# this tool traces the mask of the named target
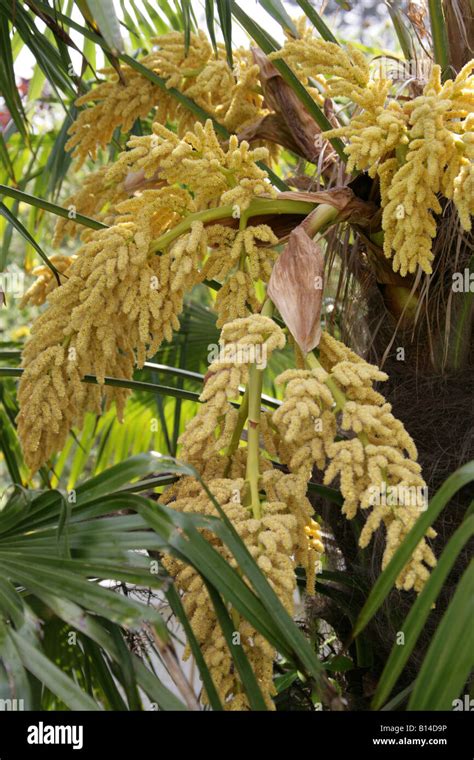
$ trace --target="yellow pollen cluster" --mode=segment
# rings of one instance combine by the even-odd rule
[[[329,97],[344,96],[352,99],[354,93],[359,93],[368,85],[370,77],[369,67],[365,56],[354,46],[348,44],[346,49],[334,43],[318,39],[311,35],[307,35],[300,39],[288,39],[281,51],[270,54],[269,59],[278,59],[283,58],[294,70],[297,74],[312,78],[318,75],[323,75]]]
[[[240,48],[233,50],[234,68],[230,68],[227,61],[225,46],[219,43],[217,47],[217,57],[204,32],[200,29],[197,34],[191,34],[189,50],[186,55],[183,33],[174,32],[162,35],[153,41],[158,45],[153,62],[153,70],[166,79],[167,89],[174,87],[198,104],[231,132],[238,131],[248,123],[254,121],[265,113],[263,107],[263,98],[258,88],[259,67],[254,64],[251,51]],[[178,132],[182,135],[192,122],[192,117],[183,105],[173,105],[172,109],[167,115],[162,106],[159,110],[159,121],[163,122],[177,120]]]
[[[324,548],[319,524],[313,518],[313,509],[306,495],[307,484],[295,473],[286,474],[274,468],[262,451],[258,453],[257,488],[262,497],[258,518],[248,499],[250,448],[239,446],[241,429],[238,425],[243,406],[238,413],[230,403],[239,396],[239,387],[249,379],[249,365],[265,368],[273,351],[284,347],[284,332],[267,316],[255,314],[228,322],[222,330],[219,354],[209,367],[198,413],[188,424],[180,440],[184,458],[195,466],[230,519],[251,554],[288,611],[292,614],[296,566],[304,568],[308,590],[311,594]],[[226,710],[247,710],[249,706],[203,581],[194,569],[173,558],[165,558],[164,563],[183,595],[183,603]],[[269,708],[274,710],[273,664],[276,653],[260,634],[234,610],[231,615],[242,646],[248,657]],[[165,492],[164,499],[174,510],[211,515],[217,514],[211,501],[193,478],[183,477]],[[216,536],[204,529],[203,534],[229,563],[237,569],[236,561]],[[270,415],[263,413],[262,430],[264,442],[269,439]]]
[[[292,472],[300,474],[303,484],[310,478],[314,462],[321,469],[325,467],[327,448],[333,441],[336,431],[335,419],[332,409],[334,402],[331,392],[324,383],[325,371],[294,370],[286,371],[277,378],[278,384],[286,384],[285,397],[280,407],[274,412],[272,420],[281,437],[279,448],[280,459],[287,463]]]
[[[53,246],[58,247],[66,236],[74,237],[80,229],[84,241],[92,234],[91,230],[80,227],[74,219],[77,213],[93,218],[106,224],[112,224],[115,213],[115,204],[126,198],[127,194],[122,183],[107,183],[106,178],[108,167],[104,166],[99,169],[86,175],[82,181],[80,189],[62,203],[69,211],[69,218],[58,218],[53,239]]]
[[[241,247],[234,244],[239,231],[231,227],[220,224],[214,224],[207,227],[207,241],[209,253],[201,271],[204,279],[216,279],[220,281],[224,281],[229,272],[235,267],[241,254]]]
[[[80,189],[65,201],[71,217],[57,222],[54,245],[78,233],[75,213],[92,217],[109,226],[81,233],[82,244],[74,256],[57,255],[50,258],[60,275],[60,286],[48,266],[33,270],[38,279],[23,297],[22,305],[48,305],[34,324],[23,354],[23,373],[19,386],[18,432],[26,461],[33,473],[64,445],[71,429],[82,424],[87,410],[100,414],[114,402],[121,420],[129,390],[111,386],[109,378],[129,379],[178,328],[185,294],[202,281],[212,280],[221,285],[213,301],[221,336],[203,383],[199,408],[179,439],[180,455],[199,472],[288,612],[293,613],[297,568],[304,568],[307,592],[313,594],[324,548],[322,531],[306,492],[316,466],[325,485],[339,487],[347,520],[363,513],[365,519],[358,544],[365,549],[381,527],[386,535],[382,566],[386,566],[426,505],[426,489],[413,440],[374,385],[388,377],[324,331],[321,336],[318,356],[297,351],[296,369],[287,369],[275,381],[285,387],[281,405],[262,401],[263,373],[273,353],[285,347],[285,332],[269,317],[271,301],[260,302],[276,261],[279,239],[268,222],[274,212],[297,216],[288,193],[269,204],[254,199],[277,197],[259,163],[270,158],[266,147],[252,148],[235,133],[268,115],[253,52],[236,50],[234,71],[229,67],[223,44],[215,52],[203,32],[191,35],[188,53],[182,32],[172,32],[153,40],[155,47],[140,63],[166,81],[160,87],[129,66],[103,71],[108,78],[77,101],[78,106],[90,104],[71,127],[68,145],[79,165],[110,143],[114,130],[130,131],[137,119],[153,114],[152,134],[133,134],[115,162],[85,176]],[[471,62],[455,79],[442,83],[436,66],[420,97],[394,99],[391,80],[372,77],[366,57],[356,48],[315,39],[313,33],[299,24],[300,39],[291,39],[270,58],[284,58],[322,105],[326,97],[348,99],[356,106],[350,123],[325,134],[346,139],[347,171],[365,171],[380,184],[385,253],[400,274],[431,270],[437,216],[444,208],[441,195],[457,207],[462,226],[470,230],[472,213],[474,88]],[[169,555],[162,561],[175,583],[225,709],[249,709],[248,701],[203,579],[194,568]],[[274,647],[235,609],[229,609],[238,641],[250,662],[269,709],[274,709]],[[163,495],[163,501],[177,512],[218,516],[213,502],[196,479],[182,476]],[[436,561],[427,540],[436,536],[430,529],[395,582],[398,588],[420,591]],[[175,98],[177,88],[233,133],[227,141],[220,140],[212,120],[195,123],[195,115]],[[200,532],[226,561],[244,577],[232,554],[208,526]]]
[[[327,332],[322,332],[319,348],[321,364],[326,371],[331,372],[335,371],[340,383],[345,387],[345,394],[349,400],[356,400],[366,403],[381,405],[385,403],[385,398],[372,387],[372,383],[386,381],[389,377],[375,366],[367,363],[357,354]]]
[[[189,109],[175,98],[170,90],[176,88],[221,123],[231,132],[239,131],[245,125],[263,116],[266,112],[263,106],[263,97],[259,90],[259,67],[253,63],[251,52],[243,49],[234,50],[235,67],[233,71],[228,65],[224,46],[218,45],[217,60],[211,45],[203,32],[191,34],[189,50],[186,54],[184,32],[170,32],[150,41],[157,47],[149,54],[138,61],[142,66],[165,80],[165,90],[129,65],[122,65],[120,69],[121,79],[113,67],[102,70],[107,79],[76,100],[77,107],[93,104],[81,111],[69,131],[70,137],[65,149],[72,151],[79,167],[89,155],[94,161],[99,148],[107,148],[117,127],[125,133],[130,131],[137,119],[144,118],[153,111],[156,121],[163,123],[177,122],[179,134],[183,135],[194,123],[195,116]]]
[[[230,274],[225,282],[219,290],[216,296],[215,307],[218,314],[217,326],[222,327],[227,321],[243,317],[249,313],[249,309],[257,312],[260,307],[260,302],[256,296],[254,283],[249,273],[238,268],[238,270]]]
[[[458,164],[453,163],[456,169],[449,174],[449,166],[444,185],[444,192],[448,198],[452,198],[457,208],[462,227],[467,231],[472,230],[472,222],[471,217],[474,213],[474,114],[471,113],[463,122],[463,133],[460,141],[456,142]]]
[[[32,274],[38,278],[24,294],[20,303],[20,307],[23,308],[28,305],[38,306],[43,304],[48,296],[58,285],[55,274],[49,266],[43,265],[33,269]],[[55,268],[59,274],[65,277],[60,277],[60,281],[65,279],[68,275],[68,271],[76,256],[57,255],[50,256],[49,261]]]
[[[71,427],[82,422],[83,414],[88,408],[100,413],[102,397],[109,403],[115,399],[120,418],[127,394],[125,389],[102,387],[106,375],[125,379],[132,378],[134,364],[142,366],[147,356],[152,356],[164,339],[171,340],[173,329],[178,329],[184,294],[196,281],[199,258],[202,254],[203,227],[201,223],[195,221],[189,233],[178,238],[167,253],[160,256],[149,256],[149,228],[128,222],[119,222],[115,226],[94,232],[67,269],[67,280],[48,294],[48,307],[35,322],[23,353],[24,372],[19,387],[20,412],[18,418],[18,430],[27,463],[33,472],[63,445]],[[100,385],[86,388],[80,381],[87,374],[95,375]]]
[[[342,512],[351,520],[359,509],[372,509],[360,537],[361,548],[367,546],[375,530],[383,523],[386,529],[386,546],[382,561],[385,566],[425,507],[426,486],[422,478],[415,445],[401,422],[392,415],[390,405],[372,387],[372,382],[386,379],[386,375],[363,360],[333,338],[324,333],[320,344],[321,358],[328,371],[321,366],[310,370],[289,370],[279,377],[277,381],[286,383],[285,397],[282,406],[273,414],[273,422],[282,438],[279,448],[280,459],[306,483],[315,465],[324,472],[324,484],[329,485],[338,477],[344,501]],[[397,578],[397,587],[420,591],[429,575],[429,568],[435,565],[435,557],[424,539],[408,564]],[[342,440],[335,440],[338,427],[343,436]],[[434,537],[434,532],[430,530],[427,537]]]
[[[309,543],[312,549],[321,554],[324,552],[324,546],[322,542],[322,538],[321,527],[318,522],[311,518],[309,525],[305,526],[304,530],[308,538]]]
[[[267,363],[273,350],[284,347],[285,339],[282,330],[269,318],[258,314],[228,322],[223,328],[220,340],[219,357],[210,365],[206,378],[206,383],[200,398],[203,403],[197,414],[190,422],[179,440],[187,460],[201,469],[205,461],[229,445],[237,419],[237,412],[230,403],[239,397],[239,387],[247,381],[249,363]]]
[[[266,181],[267,174],[257,166],[256,161],[268,159],[268,151],[264,148],[250,149],[246,141],[239,142],[235,135],[231,136],[226,150],[222,147],[215,133],[212,123],[209,119],[205,125],[195,124],[193,130],[186,133],[182,139],[158,122],[153,124],[153,135],[131,137],[128,144],[130,150],[121,154],[118,160],[110,169],[107,176],[108,182],[114,182],[128,171],[143,171],[146,177],[156,176],[167,181],[170,185],[182,183],[192,192],[197,209],[204,209],[212,205],[229,205],[245,209],[252,197],[272,192],[272,188]]]
[[[434,216],[443,210],[437,195],[442,189],[443,174],[456,154],[455,135],[446,125],[447,115],[453,107],[451,99],[444,96],[443,89],[439,80],[439,67],[434,67],[431,78],[424,90],[423,94],[406,105],[410,113],[410,140],[405,162],[395,173],[388,191],[388,201],[384,208],[382,224],[384,231],[384,252],[387,257],[393,256],[393,268],[403,276],[416,271],[419,264],[426,273],[432,272],[432,240],[436,234],[437,226]]]
[[[359,92],[353,92],[352,100],[363,109],[354,115],[347,126],[328,131],[323,134],[328,138],[337,137],[345,137],[348,142],[344,152],[350,157],[347,163],[347,170],[350,174],[356,168],[362,171],[367,170],[371,177],[375,177],[379,170],[379,166],[386,156],[400,146],[408,143],[407,130],[407,116],[397,101],[392,101],[385,106],[391,81],[383,79],[370,80],[368,85]]]
[[[294,554],[297,537],[297,522],[284,503],[279,501],[265,503],[264,513],[261,519],[255,519],[246,507],[239,504],[238,495],[243,487],[243,479],[220,479],[208,481],[208,486],[230,520],[260,568],[290,614],[293,610],[293,594],[295,587]],[[173,558],[165,558],[163,564],[174,578],[177,587],[183,594],[183,603],[195,635],[199,643],[222,702],[227,710],[250,709],[247,700],[243,693],[239,678],[216,616],[213,606],[201,577],[193,568]],[[239,634],[240,643],[249,660],[269,709],[275,709],[271,698],[274,693],[273,674],[274,648],[245,620],[234,612],[235,633]],[[217,512],[209,499],[195,482],[185,477],[173,491],[174,500],[169,503],[174,510],[216,516]],[[210,531],[206,531],[206,538],[234,569],[238,569],[237,562],[228,549]]]
[[[216,296],[215,307],[218,317],[217,325],[221,327],[227,322],[248,315],[249,310],[259,311],[260,305],[255,290],[255,283],[259,280],[267,282],[271,274],[273,264],[278,254],[272,246],[278,244],[278,239],[267,225],[250,226],[238,231],[225,228],[220,225],[215,225],[207,230],[210,253],[202,271],[202,279],[216,279],[223,283]]]
[[[315,581],[315,576],[320,564],[320,559],[324,549],[321,535],[314,532],[319,529],[319,525],[314,519],[314,510],[306,495],[307,483],[303,483],[300,477],[291,473],[286,475],[277,469],[262,467],[261,484],[269,501],[279,501],[285,503],[289,511],[296,519],[297,540],[294,549],[294,559],[297,566],[304,568],[306,575],[306,587],[309,594],[313,593]],[[319,540],[312,541],[312,537]]]
[[[61,286],[42,268],[39,279],[26,296],[26,301],[38,304],[48,297],[49,306],[35,323],[23,359],[24,374],[20,389],[21,404],[19,431],[28,464],[34,471],[62,446],[72,425],[81,424],[84,410],[101,411],[101,401],[116,401],[120,418],[128,391],[104,386],[105,375],[130,380],[135,365],[141,366],[178,327],[185,293],[204,278],[212,266],[213,252],[222,271],[222,251],[213,249],[222,226],[210,224],[211,241],[208,247],[207,228],[192,215],[217,203],[244,209],[252,197],[267,190],[266,173],[255,164],[265,153],[265,149],[249,150],[248,144],[231,137],[226,151],[220,146],[210,121],[203,126],[198,123],[183,139],[157,124],[154,135],[131,146],[131,150],[120,155],[118,161],[91,176],[74,198],[74,210],[97,215],[112,225],[102,230],[88,230],[82,236],[84,244],[73,258],[57,257],[59,271],[64,273]],[[228,271],[241,265],[248,280],[248,299],[237,312],[242,318],[249,313],[247,306],[258,307],[253,279],[268,279],[274,252],[270,247],[278,241],[269,227],[258,225],[223,237],[235,250],[228,262]],[[21,390],[36,373],[35,362],[43,362],[45,353],[54,346],[63,348],[66,353],[49,351],[46,378],[61,377],[61,381],[42,383],[43,391],[31,396]],[[85,374],[95,375],[100,387],[83,389],[72,406],[69,397]],[[56,239],[75,231],[74,213],[72,219],[58,226]],[[51,414],[46,404],[38,415],[44,393],[54,407],[54,426],[46,430]],[[263,338],[265,352],[271,344],[270,328],[269,339]],[[219,301],[225,313],[224,288]],[[224,424],[231,430],[231,411]]]
[[[393,269],[403,276],[416,271],[418,267],[428,274],[432,272],[432,242],[437,230],[436,216],[442,212],[443,206],[440,196],[453,200],[463,228],[470,231],[474,203],[472,118],[474,113],[474,61],[469,61],[454,79],[442,83],[440,66],[435,65],[421,96],[411,99],[395,99],[391,94],[392,82],[380,74],[372,79],[363,54],[348,46],[347,51],[335,44],[313,38],[306,34],[302,39],[287,41],[282,51],[271,54],[273,58],[283,58],[294,70],[307,76],[325,75],[325,91],[332,97],[344,96],[355,104],[356,108],[348,124],[325,132],[327,138],[344,137],[347,141],[345,151],[348,156],[347,170],[368,171],[370,176],[379,178],[383,212],[384,250],[386,258],[393,258]]]
[[[207,461],[202,471],[211,492],[219,503],[288,612],[292,615],[295,586],[295,568],[298,564],[306,569],[308,588],[314,587],[315,568],[324,549],[319,524],[311,518],[313,510],[293,475],[287,475],[263,463],[260,487],[267,494],[260,520],[253,517],[251,511],[240,502],[245,480],[241,477],[208,479],[211,472],[218,474],[226,460],[222,457],[216,467],[216,457]],[[171,557],[165,557],[163,563],[183,595],[183,604],[203,653],[222,702],[227,710],[246,710],[249,706],[213,607],[202,579],[193,568]],[[233,616],[235,632],[239,634],[241,645],[249,660],[269,709],[274,709],[273,663],[276,655],[273,646],[234,610]],[[164,501],[177,511],[217,516],[216,511],[211,501],[193,478],[183,477],[164,494]],[[234,568],[238,569],[237,562],[231,553],[211,531],[205,530],[204,536]],[[238,467],[246,464],[244,459],[236,458]],[[187,647],[185,658],[190,653]],[[206,703],[206,694],[201,697]]]
[[[101,71],[108,79],[77,99],[75,104],[78,108],[93,102],[93,106],[82,110],[67,132],[70,136],[65,148],[73,153],[78,169],[89,156],[95,161],[99,147],[105,149],[111,141],[115,130],[119,128],[125,133],[130,131],[137,119],[146,117],[158,102],[160,92],[156,85],[132,68],[127,66],[120,68],[125,83],[121,83],[114,68],[106,68]],[[154,56],[150,55],[140,61],[144,66],[152,70]]]
[[[149,229],[150,237],[154,239],[172,228],[195,211],[195,205],[190,194],[184,187],[171,187],[167,185],[159,189],[147,189],[117,205],[118,216],[115,221],[132,221],[138,225],[136,227]],[[180,236],[175,235],[168,245],[173,244]],[[200,224],[202,231],[202,241],[205,240],[206,233]]]

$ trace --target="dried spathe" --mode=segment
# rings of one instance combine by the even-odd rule
[[[286,324],[303,353],[307,353],[318,345],[321,333],[320,318],[323,294],[324,260],[319,246],[311,239],[301,225],[292,231],[288,243],[273,268],[268,288],[268,295],[279,310]]]

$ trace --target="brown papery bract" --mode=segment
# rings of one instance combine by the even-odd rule
[[[274,266],[268,287],[268,295],[279,310],[285,322],[303,353],[307,353],[318,345],[321,334],[320,320],[323,292],[324,261],[320,248],[309,236],[301,225],[292,231],[288,242],[283,252]]]

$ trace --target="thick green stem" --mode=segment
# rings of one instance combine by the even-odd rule
[[[321,203],[314,211],[311,215],[304,223],[304,227],[308,235],[313,238],[318,234],[322,234],[326,228],[336,221],[339,213],[338,209],[333,205]]]
[[[200,221],[206,224],[226,218],[232,218],[234,210],[232,204],[220,207],[189,214],[184,220],[152,242],[151,248],[152,252],[162,251],[176,239],[190,229],[194,221]],[[310,202],[287,199],[283,200],[262,198],[253,200],[243,214],[246,220],[253,216],[271,214],[300,214],[304,217],[313,210],[316,204]]]
[[[324,371],[326,375],[324,382],[328,387],[332,394],[335,402],[337,411],[342,410],[347,400],[344,393],[337,384],[324,369],[319,361],[314,354],[311,352],[306,355],[305,360],[310,369],[318,369]]]
[[[249,489],[248,495],[253,515],[257,519],[261,519],[262,513],[259,491],[259,464],[261,400],[263,381],[263,370],[259,369],[256,363],[252,363],[249,368],[249,378],[246,393],[248,397],[248,440],[247,451],[246,484]],[[261,316],[270,316],[273,312],[273,304],[268,298],[263,305],[261,311]]]
[[[248,416],[249,404],[249,397],[248,388],[247,388],[242,398],[238,413],[237,421],[233,433],[231,440],[226,451],[226,455],[230,457],[235,452],[238,447],[243,429]]]
[[[249,380],[248,384],[249,398],[248,429],[248,437],[246,478],[250,491],[250,498],[253,515],[256,519],[261,519],[261,507],[259,493],[259,444],[261,395],[263,382],[263,371],[258,369],[256,364],[251,364],[249,370]]]
[[[225,477],[227,477],[229,473],[231,465],[231,458],[233,454],[238,448],[242,431],[248,416],[249,402],[249,396],[248,387],[247,387],[241,401],[236,424],[229,446],[227,447],[226,454],[229,458],[225,471]],[[239,267],[243,270],[245,263],[245,250],[243,244]],[[246,225],[246,220],[244,216],[241,216],[239,223],[239,230],[243,230]]]

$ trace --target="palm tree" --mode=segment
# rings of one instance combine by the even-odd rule
[[[123,4],[120,20],[112,2],[28,0],[26,5],[0,0],[2,125],[0,136],[3,288],[8,309],[2,344],[0,438],[7,488],[0,518],[0,675],[8,695],[32,708],[109,709],[199,709],[195,686],[177,659],[177,639],[166,619],[171,611],[188,643],[211,709],[223,709],[222,696],[187,614],[179,585],[168,574],[166,555],[190,565],[205,584],[250,709],[268,708],[252,658],[231,641],[238,620],[244,619],[280,653],[273,672],[277,707],[348,709],[375,708],[448,709],[466,687],[474,662],[462,639],[468,630],[474,577],[468,551],[474,528],[471,504],[474,475],[472,423],[473,315],[472,234],[455,198],[442,182],[422,208],[432,231],[431,265],[394,266],[387,247],[389,198],[379,164],[406,166],[418,136],[410,119],[417,98],[425,98],[433,63],[439,66],[441,85],[454,79],[470,59],[474,20],[470,2],[386,3],[396,49],[390,53],[358,45],[372,69],[391,75],[386,95],[406,137],[389,144],[373,164],[364,151],[353,161],[354,129],[371,109],[333,84],[341,76],[333,66],[322,90],[320,70],[332,64],[298,57],[310,30],[335,57],[347,51],[309,0],[298,0],[296,9],[306,17],[306,29],[292,20],[295,7],[275,0],[260,3],[288,40],[283,47],[237,1],[204,3],[210,62],[215,50],[223,80],[234,84],[250,61],[239,58],[233,39],[237,24],[249,35],[258,75],[236,110],[248,107],[251,116],[236,123],[198,78],[202,69],[183,63],[180,77],[149,63],[154,39],[175,31],[189,56],[198,38],[199,8],[188,1]],[[418,448],[431,503],[381,572],[384,541],[378,533],[373,548],[361,550],[357,538],[365,523],[360,514],[350,523],[340,512],[344,494],[324,483],[321,468],[315,467],[308,483],[308,499],[324,525],[326,556],[313,593],[307,594],[303,618],[296,626],[215,496],[206,491],[218,517],[181,512],[163,504],[162,489],[186,475],[208,487],[196,469],[173,458],[188,459],[177,440],[196,414],[202,382],[208,380],[209,346],[218,343],[219,332],[213,308],[223,280],[215,272],[186,295],[179,328],[132,377],[106,377],[106,387],[131,391],[122,427],[113,408],[86,414],[82,428],[73,430],[60,450],[43,462],[32,479],[19,443],[17,429],[19,360],[25,337],[17,326],[36,318],[40,297],[18,307],[14,290],[39,262],[46,292],[61,282],[63,259],[51,253],[52,218],[63,218],[63,230],[98,230],[109,224],[109,196],[98,210],[90,203],[76,209],[67,199],[92,175],[94,151],[100,167],[116,160],[130,138],[149,134],[157,114],[174,133],[209,119],[225,150],[233,132],[251,148],[268,147],[269,155],[257,165],[277,191],[279,207],[259,206],[254,218],[271,228],[278,254],[293,229],[305,228],[324,251],[326,292],[313,317],[333,335],[389,374],[382,391]],[[149,101],[128,123],[109,112],[111,121],[75,176],[71,171],[71,127],[102,80],[97,61],[104,59],[122,88],[132,74]],[[274,283],[276,322],[297,342],[271,358],[260,402],[267,411],[280,406],[283,396],[276,379],[302,352],[285,300]],[[437,532],[438,564],[419,596],[393,588],[397,577],[432,524]],[[457,126],[452,142],[471,159],[472,145]],[[18,81],[27,50],[36,59],[31,78]],[[225,223],[230,230],[240,225],[233,212]],[[91,372],[84,377],[90,388],[101,381]],[[252,404],[252,383],[239,408]],[[305,589],[305,572],[297,568],[298,585]],[[451,657],[438,657],[447,640]],[[155,175],[149,186],[159,190],[161,178]],[[405,647],[396,647],[398,633],[405,635]],[[62,243],[68,257],[77,244]],[[93,193],[107,191],[108,185],[93,185]],[[408,213],[400,201],[396,219]],[[284,462],[271,465],[287,473]]]

